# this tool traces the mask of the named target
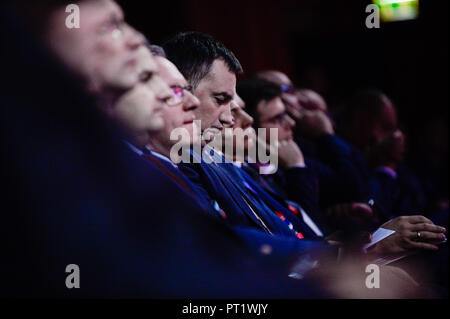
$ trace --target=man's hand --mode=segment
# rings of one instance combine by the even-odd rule
[[[298,145],[292,140],[285,141],[280,141],[278,145],[278,154],[281,165],[286,168],[290,168],[295,166],[304,167],[305,165],[304,158],[302,153]]]
[[[307,110],[305,109],[296,115],[300,114],[300,116],[296,116],[296,129],[299,134],[304,137],[309,138],[315,138],[325,134],[334,135],[334,130],[333,125],[329,117],[323,112],[319,110]]]
[[[443,234],[447,231],[444,227],[438,226],[428,219],[426,217],[417,215],[418,216],[401,216],[390,220],[381,226],[383,228],[395,230],[395,233],[381,241],[370,249],[370,253],[374,253],[380,255],[392,254],[424,249],[434,251],[438,250],[437,244],[444,242],[447,237]]]

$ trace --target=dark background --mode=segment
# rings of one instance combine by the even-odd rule
[[[119,1],[124,9],[127,21],[146,35],[152,43],[159,44],[178,32],[193,30],[213,34],[235,53],[244,68],[245,76],[264,69],[278,69],[288,74],[297,86],[311,88],[322,94],[326,99],[332,112],[337,112],[357,89],[368,87],[379,88],[392,98],[397,107],[401,124],[408,137],[409,161],[419,161],[426,157],[443,160],[448,158],[448,89],[449,85],[448,60],[448,0],[421,0],[418,19],[408,21],[381,23],[381,29],[368,29],[365,25],[366,16],[365,7],[372,2],[361,0],[285,0],[271,1],[267,0],[253,1],[172,0],[168,1]]]

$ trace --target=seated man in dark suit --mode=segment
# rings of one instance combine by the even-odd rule
[[[5,214],[4,221],[8,226],[2,234],[7,262],[1,264],[2,272],[9,275],[2,281],[1,296],[52,297],[245,297],[307,297],[328,296],[313,288],[306,279],[295,282],[287,280],[265,262],[270,253],[266,248],[263,259],[243,248],[240,241],[229,228],[201,213],[201,209],[169,179],[120,140],[133,138],[123,130],[132,124],[131,117],[124,116],[127,122],[118,129],[105,120],[105,113],[100,114],[92,100],[88,98],[76,79],[52,60],[17,22],[21,20],[13,11],[4,12],[2,4],[0,10],[2,30],[9,45],[2,53],[9,62],[4,69],[4,74],[10,81],[1,88],[2,99],[8,107],[2,107],[4,130],[2,146],[9,151],[2,157],[4,182],[10,186],[1,201],[15,214]],[[93,6],[81,6],[87,17],[111,22],[111,14],[120,14],[112,1],[86,1]],[[69,263],[77,263],[81,270],[81,287],[77,289],[66,289],[64,271]],[[84,20],[87,41],[91,47],[99,35],[92,20]],[[117,57],[108,54],[102,58],[106,70],[114,70],[112,63]],[[67,49],[79,52],[79,40],[72,38]],[[52,13],[65,16],[64,7],[57,7]],[[106,89],[112,89],[102,80],[95,83]],[[81,55],[77,62],[87,61],[90,57]],[[30,55],[36,63],[28,63]],[[82,73],[86,82],[90,75]],[[110,14],[104,14],[105,4]],[[121,124],[119,118],[115,116],[115,122]],[[100,65],[90,64],[98,70]],[[115,35],[117,30],[108,28]],[[78,69],[76,63],[71,67]]]
[[[154,134],[147,145],[154,156],[154,161],[159,161],[168,175],[177,175],[176,179],[182,181],[183,186],[189,188],[197,203],[203,203],[203,207],[212,215],[227,223],[228,215],[221,207],[217,201],[202,188],[190,181],[177,166],[181,159],[178,153],[178,147],[184,143],[195,144],[199,138],[196,134],[195,115],[193,111],[198,108],[199,100],[191,93],[191,89],[187,82],[175,66],[165,58],[164,50],[160,47],[152,45],[151,48],[159,68],[160,75],[180,98],[179,103],[172,105],[166,105],[163,110],[164,128]],[[264,245],[271,247],[272,255],[277,255],[280,271],[284,268],[281,261],[291,258],[291,265],[298,263],[292,257],[305,253],[325,251],[326,244],[312,242],[300,241],[295,238],[280,238],[270,235],[263,231],[241,225],[234,224],[234,228],[245,241],[248,246],[254,249],[258,249]],[[180,129],[184,130],[188,138],[182,140],[176,133]],[[241,118],[233,114],[237,121]],[[174,134],[177,139],[172,139]],[[239,109],[233,108],[233,111]]]
[[[196,197],[198,202],[203,195],[201,191],[197,191],[195,186],[181,174],[175,162],[179,162],[178,154],[172,152],[173,147],[177,140],[170,140],[171,133],[178,128],[185,128],[189,136],[192,136],[194,130],[193,121],[194,117],[192,111],[198,107],[198,101],[188,90],[186,81],[171,62],[164,58],[162,49],[153,46],[157,55],[155,58],[159,67],[159,73],[172,89],[183,88],[183,97],[180,93],[180,103],[175,105],[167,106],[163,109],[163,117],[167,126],[152,137],[148,146],[152,151],[156,158],[166,165],[170,175],[175,174],[182,180],[184,185],[190,188]],[[309,260],[313,265],[314,258],[320,258],[323,262],[323,254],[317,254],[317,252],[325,252],[325,246],[309,241],[288,240],[278,236],[269,236],[263,232],[243,227],[235,227],[234,228],[245,241],[248,246],[252,248],[265,247],[270,247],[272,254],[277,257],[278,266],[281,272],[285,268],[283,265],[293,265],[290,272],[290,276],[303,276],[303,274],[299,274],[299,269],[292,271],[292,269],[296,269],[295,265],[303,264],[301,273],[309,270],[304,267],[309,263],[304,260]],[[240,108],[233,108],[232,112],[235,119],[235,127],[240,127],[246,129],[253,123],[252,118],[246,114],[242,107],[243,102],[236,95],[236,100]],[[225,217],[222,220],[226,222],[227,217],[219,214],[211,209],[212,215]],[[258,187],[249,177],[244,180],[251,184],[254,188]],[[294,259],[291,257],[302,254],[303,258]],[[248,139],[247,142],[250,144],[252,139]],[[381,247],[378,252],[382,253]],[[289,271],[288,267],[284,271]],[[234,172],[236,175],[240,172]]]
[[[63,6],[52,7],[51,18],[52,31],[44,35],[49,43],[64,42],[60,48],[53,48],[53,52],[64,65],[60,67],[36,41],[13,21],[14,14],[2,15],[2,30],[15,32],[6,33],[9,45],[5,55],[9,62],[4,71],[11,81],[2,90],[2,97],[8,106],[3,117],[7,134],[3,140],[9,151],[3,158],[9,170],[4,181],[11,186],[3,202],[16,213],[5,216],[5,221],[10,227],[3,233],[8,263],[2,263],[2,272],[9,273],[1,288],[1,296],[54,297],[271,297],[315,295],[306,281],[293,283],[270,264],[270,255],[249,251],[232,229],[212,218],[168,176],[140,155],[140,149],[147,145],[149,136],[164,123],[157,115],[159,106],[172,98],[170,89],[158,76],[151,57],[142,47],[140,37],[131,27],[124,25],[120,8],[112,1],[92,0],[78,3],[86,16],[81,34],[65,30],[64,18],[66,14]],[[76,263],[81,271],[81,288],[69,289],[64,285],[66,265]],[[31,76],[22,80],[20,88],[16,85],[25,71]],[[41,63],[30,64],[25,59],[29,55]],[[116,21],[113,28],[103,29],[105,22],[109,27],[111,21]],[[75,70],[80,78],[75,78],[68,70]],[[139,101],[150,108],[144,111]]]
[[[405,134],[398,128],[396,109],[392,101],[382,92],[375,90],[364,90],[357,93],[344,111],[340,123],[340,128],[346,139],[363,154],[363,158],[371,172],[373,180],[371,192],[375,195],[378,206],[388,215],[395,216],[398,212],[409,213],[420,211],[424,212],[428,205],[424,193],[423,189],[418,180],[407,167],[403,165],[406,152]]]
[[[237,225],[258,228],[270,233],[291,237],[305,238],[316,238],[317,236],[306,224],[257,185],[249,185],[240,171],[231,163],[226,161],[222,154],[206,145],[199,154],[193,154],[198,163],[183,163],[179,166],[191,181],[204,188],[207,193],[218,202],[232,225]],[[200,33],[187,33],[178,35],[164,44],[164,48],[169,59],[174,63],[189,82],[195,95],[200,101],[200,105],[194,112],[196,116],[201,122],[202,133],[208,143],[214,139],[214,135],[220,135],[226,128],[230,128],[234,121],[231,110],[237,107],[234,99],[235,95],[236,76],[242,69],[236,57],[218,41],[211,37]]]
[[[271,70],[258,72],[257,77],[261,78],[277,85],[281,91],[280,97],[284,104],[287,112],[296,123],[293,132],[295,141],[299,144],[301,152],[309,169],[315,171],[320,185],[320,195],[319,202],[323,210],[337,203],[346,203],[355,202],[366,203],[370,200],[366,176],[356,167],[352,159],[350,146],[336,134],[328,110],[325,100],[318,94],[310,90],[297,90],[287,75],[279,71]]]
[[[380,227],[395,230],[396,234],[383,240],[376,245],[370,253],[371,256],[388,254],[392,255],[410,253],[414,252],[418,249],[435,251],[439,242],[445,241],[444,228],[434,225],[432,221],[422,216],[403,216],[399,218],[391,219]],[[238,85],[238,91],[248,103],[246,109],[256,120],[257,125],[268,128],[277,128],[279,133],[279,139],[288,139],[292,137],[292,129],[294,125],[287,114],[281,98],[281,91],[276,85],[264,80],[256,78],[251,78]],[[262,185],[267,185],[267,189],[272,189],[286,198],[297,198],[301,201],[303,187],[293,187],[295,181],[288,183],[282,178],[273,179],[268,175],[261,175],[265,177],[258,179]],[[241,120],[236,122],[244,128],[253,123],[253,119],[247,115]],[[296,177],[298,186],[302,184],[302,179],[307,181],[308,175],[295,174],[290,173],[291,178]],[[294,150],[299,148],[294,142],[290,146],[287,142],[285,146],[289,146],[294,149],[290,154],[300,154]],[[258,169],[253,169],[253,176],[258,175]],[[379,224],[377,221],[371,221],[377,229]],[[358,230],[357,225],[351,224],[352,229]],[[291,167],[285,165],[284,170],[292,170]],[[306,169],[303,164],[298,170]],[[251,165],[244,165],[251,170]],[[422,237],[422,240],[417,240],[417,236]],[[239,113],[246,112],[242,109]],[[333,221],[327,220],[328,224]],[[280,117],[283,120],[277,121]],[[262,141],[264,144],[268,141]],[[320,209],[317,210],[320,215]],[[283,147],[282,144],[279,149]],[[283,195],[285,193],[290,195]]]
[[[275,146],[278,153],[280,167],[262,164],[255,158],[251,158],[243,166],[246,171],[272,194],[284,201],[290,201],[298,203],[295,209],[303,214],[307,211],[315,221],[319,223],[323,230],[327,228],[319,209],[318,198],[319,193],[317,189],[318,183],[315,172],[306,165],[302,152],[294,142],[292,129],[296,123],[286,112],[280,96],[281,92],[276,85],[262,79],[255,78],[242,82],[238,86],[238,92],[245,101],[252,120],[249,124],[269,130],[276,129],[278,133]],[[270,136],[266,136],[265,140],[258,139],[259,145],[271,147]],[[256,114],[256,107],[261,104],[261,114]]]
[[[324,229],[337,230],[346,226],[344,222],[354,220],[351,226],[359,228],[373,220],[371,212],[366,215],[360,214],[346,218],[341,217],[337,221],[323,214],[325,208],[319,204],[319,198],[327,197],[327,188],[342,186],[340,180],[346,180],[348,175],[356,175],[348,156],[343,151],[338,139],[329,133],[322,132],[323,136],[320,139],[319,148],[328,153],[328,161],[337,163],[333,166],[339,166],[338,173],[315,160],[305,159],[302,151],[294,141],[294,131],[296,124],[287,111],[286,103],[282,99],[283,93],[279,86],[273,83],[257,77],[251,77],[238,84],[238,91],[246,102],[248,111],[255,120],[255,125],[269,129],[277,129],[279,142],[278,151],[281,167],[272,174],[259,175],[258,179],[264,179],[266,183],[270,183],[273,189],[278,188],[278,193],[286,200],[290,200],[301,204]],[[344,196],[335,200],[344,202],[348,199]],[[260,166],[258,162],[248,168]],[[375,220],[372,227],[380,225]],[[270,141],[260,141],[265,144]],[[323,176],[330,175],[330,179]],[[329,172],[324,174],[324,170]]]

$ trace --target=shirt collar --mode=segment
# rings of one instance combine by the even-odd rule
[[[140,156],[141,156],[145,153],[144,152],[129,142],[125,140],[122,141],[132,150],[132,151],[136,153]]]
[[[232,163],[237,167],[241,168],[243,164],[243,163],[239,161],[236,161]]]
[[[173,163],[170,159],[163,155],[159,153],[152,151],[150,151],[152,155],[153,155],[158,158],[169,163],[174,167],[177,168],[177,165]]]
[[[276,172],[276,166],[272,164],[268,164],[270,165],[260,165],[259,168],[259,172],[264,175],[268,175],[272,174]]]

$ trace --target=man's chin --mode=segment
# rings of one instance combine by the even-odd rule
[[[164,121],[162,117],[153,117],[148,126],[148,130],[155,133],[163,129],[165,125]]]

